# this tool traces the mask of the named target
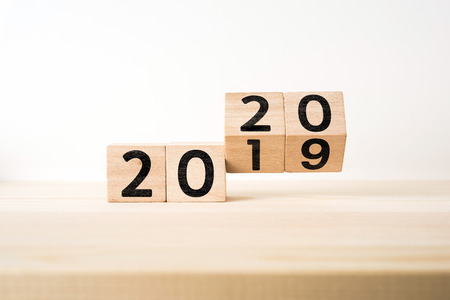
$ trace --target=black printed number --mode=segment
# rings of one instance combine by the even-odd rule
[[[267,100],[260,96],[253,95],[245,97],[242,100],[243,103],[246,104],[250,102],[257,102],[261,105],[258,111],[251,119],[241,126],[240,130],[244,132],[253,131],[258,131],[267,132],[271,131],[271,126],[269,125],[255,125],[258,121],[262,119],[267,112],[269,107],[269,104]]]
[[[260,140],[258,139],[249,139],[248,141],[247,139],[247,144],[252,146],[252,170],[256,171],[260,170]]]
[[[303,97],[299,103],[298,110],[298,114],[299,120],[303,127],[309,131],[314,132],[320,132],[326,130],[329,126],[331,122],[331,109],[329,104],[327,100],[323,97],[319,95],[314,94]],[[329,158],[330,154],[330,148],[328,143],[322,139],[314,138],[306,141],[302,146],[301,150],[304,157],[308,159],[321,159],[318,163],[314,165],[307,161],[302,162],[303,167],[310,170],[317,170],[323,167],[327,162]],[[312,125],[309,121],[307,117],[306,111],[307,105],[312,101],[317,101],[321,105],[322,109],[323,117],[322,122],[318,125]],[[314,154],[310,151],[311,146],[315,144],[320,145],[321,149],[318,153]]]
[[[312,138],[314,139],[307,140],[303,145],[301,150],[304,157],[308,159],[317,159],[321,158],[320,162],[314,165],[313,166],[310,162],[304,161],[302,163],[303,167],[310,170],[316,170],[322,168],[327,162],[329,158],[330,153],[330,149],[329,145],[325,140],[316,138]],[[311,153],[310,149],[313,144],[317,144],[321,146],[321,150],[316,154]]]
[[[183,155],[180,160],[178,168],[178,179],[180,187],[185,194],[191,197],[201,197],[205,195],[209,192],[212,187],[214,179],[214,168],[212,160],[210,156],[205,152],[201,150],[190,150]],[[202,187],[198,189],[192,189],[189,185],[187,178],[187,167],[190,160],[195,157],[199,158],[203,161],[205,169],[205,179],[204,183]]]
[[[311,94],[313,95],[308,95],[302,98],[299,104],[298,109],[298,114],[300,122],[305,129],[312,132],[320,132],[325,130],[329,127],[331,120],[331,109],[329,104],[327,100],[323,97],[319,95]],[[307,106],[311,101],[315,101],[319,102],[322,108],[323,113],[323,117],[322,122],[318,125],[313,125],[309,122],[307,117],[306,110]]]
[[[141,169],[138,174],[135,178],[122,192],[122,197],[152,197],[152,189],[136,189],[141,184],[148,174],[151,168],[151,162],[150,158],[147,154],[142,151],[138,150],[133,150],[128,152],[123,155],[124,160],[127,162],[132,159],[136,158],[141,160],[142,164]]]

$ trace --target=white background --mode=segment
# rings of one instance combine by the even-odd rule
[[[343,173],[332,174],[228,174],[229,178],[368,179],[450,179],[450,1],[183,1],[39,1],[0,2],[0,180],[104,180],[106,172],[106,144],[121,142],[223,141],[224,111],[224,93],[238,91],[316,91],[343,90],[345,100],[348,136]]]

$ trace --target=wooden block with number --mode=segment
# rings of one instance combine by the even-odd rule
[[[115,144],[107,147],[107,190],[108,202],[166,202],[166,146],[158,144]]]
[[[283,93],[271,92],[273,93],[227,93],[225,97],[226,106],[225,111],[225,140],[226,166],[227,172],[234,173],[284,173],[285,133],[284,108]]]
[[[286,145],[285,168],[285,172],[340,172],[342,169],[346,139],[346,128],[343,98],[343,92],[289,92],[284,94],[286,127]]]
[[[167,147],[167,158],[166,162],[167,176],[167,202],[222,202],[226,200],[226,188],[224,146],[223,144],[169,144]]]

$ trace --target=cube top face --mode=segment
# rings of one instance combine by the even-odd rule
[[[316,136],[339,135],[346,135],[346,127],[343,97],[343,92],[289,92],[284,94],[286,125],[286,136],[297,135],[312,135]]]
[[[175,143],[167,145],[167,202],[222,202],[226,200],[226,186],[225,169],[224,144],[188,144],[184,143],[176,144]]]
[[[226,106],[225,109],[225,136],[250,136],[273,135],[285,135],[284,106],[283,97],[283,93],[275,92],[268,92],[264,93],[227,93],[225,97]]]
[[[166,202],[166,146],[158,144],[115,144],[107,147],[107,186],[108,202]]]

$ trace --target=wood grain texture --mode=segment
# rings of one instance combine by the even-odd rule
[[[104,183],[65,184],[51,183],[0,183],[0,296],[2,300],[19,299],[106,299],[110,300],[123,299],[250,299],[320,299],[358,300],[363,299],[447,299],[450,292],[450,182],[379,182],[239,181],[228,180],[228,202],[220,203],[107,203]]]
[[[167,157],[166,161],[167,175],[167,202],[222,202],[226,200],[226,179],[224,145],[222,144],[169,144],[167,147]],[[193,151],[201,151],[207,155],[206,159],[210,159],[212,166],[212,173],[207,173],[207,162],[198,157],[188,158],[185,171],[186,185],[191,189],[195,190],[195,196],[186,194],[182,189],[179,178],[180,166],[180,161],[185,154]],[[205,186],[208,185],[208,181],[212,181],[205,195],[198,196],[199,191]]]
[[[339,172],[342,170],[346,141],[346,126],[343,97],[343,92],[289,92],[284,94],[286,127],[285,172]],[[302,126],[299,119],[299,104],[302,98],[308,95],[319,95],[326,99],[331,109],[331,121],[327,129],[319,132],[315,132],[309,131]],[[316,170],[311,170],[304,167],[301,162],[309,162],[313,165],[318,163],[320,159],[309,159],[304,157],[301,149],[305,141],[315,138],[319,138],[325,140],[328,144],[330,149],[328,162],[322,167]],[[311,101],[307,106],[306,113],[308,121],[313,125],[317,125],[321,123],[323,119],[323,109],[317,101]],[[318,144],[311,146],[310,152],[314,154],[320,151],[320,147]]]
[[[166,149],[165,145],[157,144],[115,144],[107,146],[107,193],[109,202],[166,202]],[[148,155],[150,159],[150,169],[148,174],[142,182],[137,188],[140,189],[152,189],[152,197],[123,197],[122,192],[138,175],[142,167],[142,161],[137,158],[133,158],[127,161],[123,158],[125,153],[136,150],[141,151]]]
[[[272,93],[227,93],[225,97],[225,128],[226,168],[227,172],[234,173],[284,173],[285,137],[284,109],[283,94],[274,92]],[[241,131],[241,126],[248,122],[259,110],[260,106],[257,102],[242,103],[242,99],[252,95],[260,96],[267,100],[269,106],[267,112],[255,125],[270,125],[270,131],[266,132],[258,131]],[[252,162],[252,146],[246,142],[250,139],[255,139],[260,140],[260,165],[259,170],[254,170]]]

